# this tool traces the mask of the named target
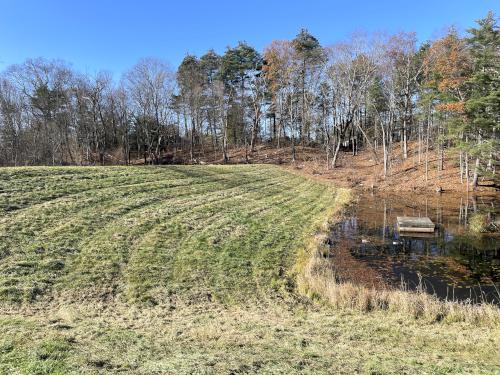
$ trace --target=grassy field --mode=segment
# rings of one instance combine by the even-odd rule
[[[500,329],[496,326],[478,326],[468,323],[430,322],[387,311],[362,312],[355,309],[333,308],[319,298],[302,295],[297,287],[297,262],[302,261],[306,250],[317,233],[318,224],[341,207],[346,195],[328,186],[272,166],[181,166],[171,167],[39,168],[12,168],[0,170],[0,374],[131,373],[135,374],[344,373],[499,373]]]

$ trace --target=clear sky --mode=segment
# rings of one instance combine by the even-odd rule
[[[419,0],[415,1],[377,0],[343,0],[275,1],[271,0],[235,1],[210,0],[206,1],[100,0],[0,0],[0,70],[13,63],[19,63],[30,57],[58,58],[70,62],[78,71],[94,73],[101,69],[111,71],[118,77],[142,57],[154,56],[167,60],[175,69],[187,52],[200,55],[210,48],[214,48],[218,53],[224,53],[225,47],[244,40],[260,50],[274,39],[292,39],[301,28],[306,28],[326,46],[340,40],[357,31],[415,31],[421,41],[441,35],[448,26],[453,25],[462,30],[472,26],[475,20],[484,17],[490,8],[499,16],[500,0]]]

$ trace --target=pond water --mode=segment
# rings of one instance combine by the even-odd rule
[[[475,235],[469,231],[468,224],[471,216],[477,213],[484,213],[494,222],[500,218],[500,202],[498,194],[466,196],[443,194],[420,195],[416,194],[380,194],[362,193],[358,201],[346,213],[343,220],[333,227],[331,238],[331,256],[338,278],[360,283],[369,284],[377,287],[388,286],[402,286],[407,289],[423,288],[443,299],[465,300],[469,299],[476,303],[486,301],[500,304],[500,237],[498,233]],[[437,225],[433,234],[403,234],[396,229],[396,216],[427,216]]]

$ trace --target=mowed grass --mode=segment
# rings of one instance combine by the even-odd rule
[[[499,370],[498,348],[500,344],[498,327],[477,327],[464,323],[427,323],[388,312],[363,313],[358,311],[335,309],[297,293],[294,265],[314,236],[318,221],[322,221],[326,214],[341,208],[340,194],[329,186],[271,166],[173,166],[169,167],[9,168],[0,170],[0,374],[129,373],[141,374],[328,373],[494,373]]]
[[[301,237],[314,218],[332,202],[332,192],[324,185],[311,183],[304,178],[282,172],[276,168],[260,167],[171,167],[163,168],[68,168],[8,169],[0,172],[2,179],[0,205],[4,217],[0,220],[0,300],[7,302],[29,302],[61,295],[83,301],[108,299],[155,304],[176,297],[184,299],[215,299],[227,302],[261,297],[284,286],[284,272],[293,263],[297,237]]]

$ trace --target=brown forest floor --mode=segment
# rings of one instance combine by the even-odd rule
[[[461,183],[457,156],[447,149],[445,153],[444,171],[438,172],[438,156],[436,151],[429,151],[429,170],[427,182],[425,176],[425,152],[421,154],[419,163],[418,143],[409,143],[408,159],[403,160],[400,144],[395,144],[392,152],[390,170],[387,177],[383,177],[382,150],[378,150],[379,164],[374,159],[372,150],[361,150],[357,155],[353,156],[351,151],[340,151],[336,169],[327,169],[325,152],[318,148],[300,146],[296,146],[296,164],[291,163],[291,147],[283,147],[279,149],[271,145],[259,145],[254,153],[248,152],[243,148],[229,149],[229,164],[235,164],[246,163],[245,154],[248,153],[248,161],[252,163],[279,164],[316,178],[330,181],[337,186],[361,189],[374,189],[382,191],[435,191],[440,188],[445,192],[467,192],[467,183]],[[203,164],[218,164],[223,162],[221,153],[207,152],[203,154],[199,152],[195,162]],[[182,164],[189,160],[189,155],[181,151],[167,157],[167,163]],[[478,191],[487,192],[495,192],[495,180],[480,178]]]

